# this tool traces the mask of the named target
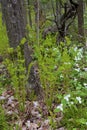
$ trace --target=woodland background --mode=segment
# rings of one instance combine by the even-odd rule
[[[0,130],[87,130],[87,1],[85,0],[21,0],[0,0]]]

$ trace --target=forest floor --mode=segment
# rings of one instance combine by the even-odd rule
[[[8,124],[12,126],[13,126],[13,130],[65,130],[64,127],[61,126],[60,128],[52,128],[52,125],[56,123],[54,122],[57,122],[57,125],[61,123],[60,122],[62,118],[62,113],[57,113],[56,118],[54,118],[50,120],[50,114],[43,100],[39,100],[31,101],[28,99],[26,99],[25,104],[25,109],[26,110],[22,111],[19,109],[19,105],[20,105],[18,101],[15,97],[14,94],[14,90],[12,90],[12,87],[8,86],[6,86],[4,90],[1,92],[0,93],[0,103],[2,106],[5,112],[5,116],[6,116],[8,120]],[[6,69],[4,65],[3,65],[1,61],[0,64],[0,74],[1,74],[5,73],[6,75]],[[56,106],[54,103],[53,105],[54,109]],[[17,126],[19,126],[19,129],[17,129]]]

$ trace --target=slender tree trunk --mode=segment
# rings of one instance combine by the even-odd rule
[[[31,13],[30,4],[30,0],[26,0],[27,8],[28,12],[27,10],[28,15],[27,18],[28,16],[27,20],[28,18],[28,23],[32,29],[32,22]]]
[[[78,32],[80,40],[83,39],[84,35],[84,7],[83,0],[78,0],[79,5],[78,10]]]
[[[39,14],[40,10],[39,5],[39,0],[35,0],[34,4],[35,14],[35,22],[36,32],[36,36],[37,42],[39,45]]]

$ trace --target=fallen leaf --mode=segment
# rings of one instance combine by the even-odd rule
[[[0,96],[0,100],[5,100],[6,98],[4,96]]]
[[[33,101],[33,104],[36,109],[39,105],[38,101]]]

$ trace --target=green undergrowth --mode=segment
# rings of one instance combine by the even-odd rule
[[[7,68],[9,76],[10,76],[10,85],[11,85],[13,90],[14,90],[15,97],[18,101],[19,103],[19,107],[20,111],[24,111],[25,107],[26,94],[26,90],[25,87],[27,82],[27,78],[25,64],[24,55],[21,53],[23,52],[22,47],[22,45],[23,47],[22,42],[16,49],[15,51],[13,48],[8,48],[8,56],[5,60],[4,63]]]
[[[51,35],[47,36],[46,39],[42,39],[40,34],[39,44],[36,44],[37,39],[36,41],[35,37],[31,37],[31,36],[29,37],[31,42],[36,43],[33,45],[34,53],[33,58],[38,64],[40,80],[44,91],[44,101],[47,106],[50,116],[48,117],[50,120],[50,124],[52,128],[52,129],[56,129],[58,127],[63,126],[68,130],[75,130],[80,129],[82,130],[87,129],[87,111],[86,113],[87,107],[87,102],[86,98],[87,90],[87,53],[85,49],[79,44],[83,44],[76,41],[69,39],[71,38],[66,37],[64,42],[60,42],[59,46],[56,43],[56,37]],[[57,113],[60,113],[58,112],[62,112],[63,116],[63,118],[60,123],[56,122],[57,121],[54,122]],[[53,105],[54,101],[57,106],[54,110]],[[32,32],[32,36],[35,36],[33,30]]]
[[[62,125],[69,130],[74,129],[79,129],[77,128],[86,129],[87,127],[87,114],[85,110],[87,109],[86,105],[87,103],[86,99],[87,85],[87,76],[86,67],[87,61],[86,52],[84,52],[84,48],[80,48],[74,43],[67,37],[65,38],[65,42],[60,42],[60,45],[58,46],[57,47],[55,37],[53,37],[49,35],[44,41],[43,39],[39,45],[34,45],[34,57],[35,59],[38,63],[39,72],[41,84],[45,93],[44,100],[47,106],[48,110],[50,114],[50,119],[52,128],[55,129],[57,128],[57,124],[56,123],[52,123],[53,117],[55,120],[56,115],[56,111],[57,113],[62,111],[64,118],[63,117],[63,122],[61,122]],[[57,109],[53,110],[53,106],[52,105],[54,101],[56,105],[57,103]],[[69,103],[69,98],[71,98],[70,102]],[[83,113],[81,114],[79,116],[79,113]],[[67,96],[68,94],[68,98]],[[53,116],[54,114],[54,118]]]
[[[9,125],[7,121],[7,116],[6,118],[5,112],[0,104],[0,130],[12,130]]]
[[[7,36],[5,23],[3,23],[2,18],[2,13],[0,13],[0,54],[5,53],[6,53],[6,52],[8,45],[8,37]]]
[[[31,69],[33,63],[37,63],[38,67],[38,74],[43,91],[44,95],[44,101],[47,107],[49,115],[48,116],[49,122],[52,129],[53,130],[54,130],[62,126],[66,129],[69,130],[75,130],[79,129],[83,130],[87,129],[87,111],[86,113],[87,107],[87,99],[86,101],[87,95],[87,65],[87,52],[85,52],[84,48],[80,47],[79,48],[79,42],[77,46],[77,41],[72,41],[70,38],[66,37],[64,42],[60,42],[58,46],[56,43],[56,37],[51,35],[47,36],[46,39],[42,39],[40,35],[40,40],[39,44],[35,44],[37,43],[35,32],[36,31],[30,30],[29,41],[31,47],[32,45],[33,53],[33,62],[29,65],[29,69]],[[10,84],[13,90],[14,90],[15,98],[18,100],[19,104],[19,110],[23,113],[25,109],[26,93],[25,86],[26,86],[29,74],[27,76],[25,65],[25,61],[23,53],[23,46],[25,42],[26,39],[22,39],[21,43],[15,50],[12,48],[8,48],[7,55],[8,53],[7,59],[5,59],[4,63],[7,68],[10,78]],[[62,113],[62,115],[63,119],[59,122],[56,120],[57,114]],[[3,120],[1,117],[0,119],[1,121],[6,122],[4,118],[5,116],[2,110],[2,114]],[[34,93],[32,93],[31,95],[33,100]],[[2,130],[6,130],[3,127]],[[28,72],[30,72],[30,70],[28,70]],[[18,129],[18,125],[17,128],[15,129]]]

